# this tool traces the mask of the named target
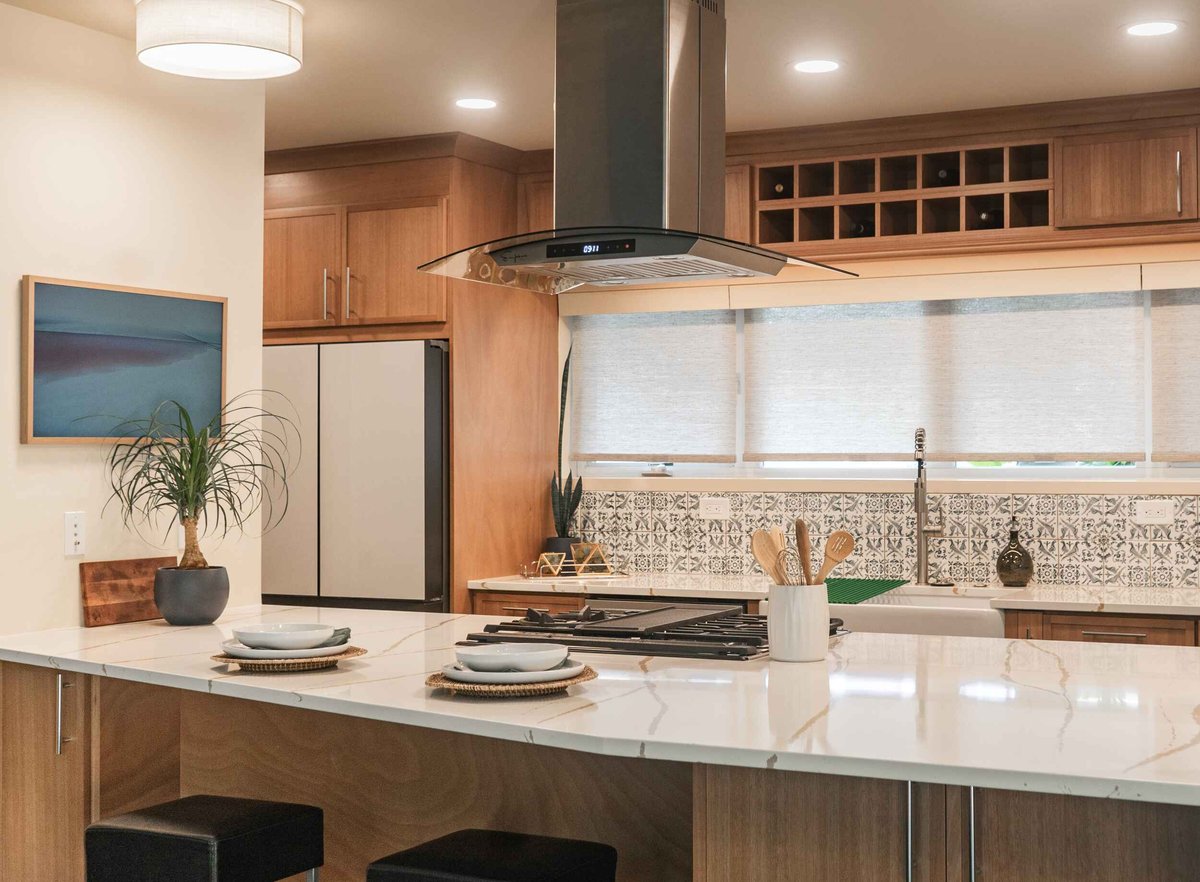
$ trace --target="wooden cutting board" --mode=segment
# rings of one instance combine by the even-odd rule
[[[148,620],[161,617],[153,598],[155,573],[158,568],[177,566],[177,557],[165,557],[109,561],[86,562],[80,564],[80,574],[83,609],[83,625],[87,627]]]

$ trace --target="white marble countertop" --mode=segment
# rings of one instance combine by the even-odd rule
[[[1186,648],[856,633],[836,640],[825,663],[727,662],[582,654],[601,676],[558,697],[496,702],[458,699],[424,688],[424,677],[452,659],[455,642],[494,618],[318,608],[258,607],[232,610],[215,626],[173,629],[160,621],[86,629],[74,628],[0,637],[0,659],[366,718],[608,755],[769,768],[1200,805],[1200,649]],[[319,620],[354,628],[353,641],[371,653],[334,671],[278,675],[241,675],[209,660],[236,622]]]
[[[924,605],[930,605],[928,598],[944,596],[949,606],[962,597],[988,597],[993,609],[1019,609],[1076,612],[1100,612],[1149,615],[1183,615],[1200,616],[1200,589],[1109,585],[1033,585],[1023,589],[962,585],[947,587],[905,585],[865,602],[880,604],[903,604],[908,596],[920,596]],[[727,575],[640,573],[626,576],[526,579],[519,576],[508,576],[472,581],[468,586],[471,590],[504,592],[581,594],[599,597],[610,595],[712,599],[765,600],[771,583],[766,577],[754,575],[731,576]]]
[[[1117,613],[1147,615],[1173,615],[1200,616],[1200,589],[1141,586],[1091,585],[1036,585],[1005,594],[992,600],[992,607],[998,609]]]

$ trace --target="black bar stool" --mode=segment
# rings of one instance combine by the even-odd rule
[[[188,797],[106,819],[88,826],[85,836],[87,882],[274,882],[305,871],[309,882],[316,882],[323,861],[323,810],[305,805],[202,795]]]
[[[367,882],[527,882],[613,882],[616,878],[617,851],[610,846],[594,842],[474,829],[456,832],[392,855],[374,863],[368,868]]]

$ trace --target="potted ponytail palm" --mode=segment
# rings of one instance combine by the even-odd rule
[[[287,510],[287,481],[292,464],[287,458],[287,440],[294,434],[292,421],[245,402],[244,395],[235,397],[207,424],[196,427],[187,409],[177,401],[162,402],[147,419],[126,421],[114,434],[125,436],[113,444],[107,462],[113,492],[110,501],[119,507],[125,526],[137,531],[143,524],[161,527],[165,520],[168,538],[177,524],[184,528],[185,550],[178,565],[157,570],[154,597],[160,613],[172,625],[209,625],[226,609],[230,583],[225,567],[209,565],[199,546],[200,532],[221,537],[235,530],[243,533],[251,516],[262,510],[265,530],[276,525]]]
[[[563,454],[563,438],[570,368],[571,354],[570,349],[565,361],[561,379],[560,410],[556,470],[551,483],[551,504],[556,533],[554,537],[547,538],[545,548],[546,552],[557,552],[565,555],[563,573],[574,574],[574,567],[571,545],[581,540],[570,535],[571,528],[582,499],[583,486],[581,478],[575,478],[570,471],[564,483],[561,473]]]

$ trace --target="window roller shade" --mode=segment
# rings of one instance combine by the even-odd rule
[[[1145,459],[1145,340],[1141,292],[1124,293],[865,304],[747,310],[745,326],[746,414],[746,460],[910,459],[913,430],[920,425],[928,429],[931,460],[1103,461]]]
[[[1153,430],[1153,459],[1157,461],[1200,461],[1200,288],[1153,292],[1151,313],[1153,389],[1152,396]]]
[[[588,461],[729,462],[736,461],[736,421],[738,388],[736,318],[731,311],[704,311],[700,312],[580,316],[573,320],[572,384],[573,459]]]

